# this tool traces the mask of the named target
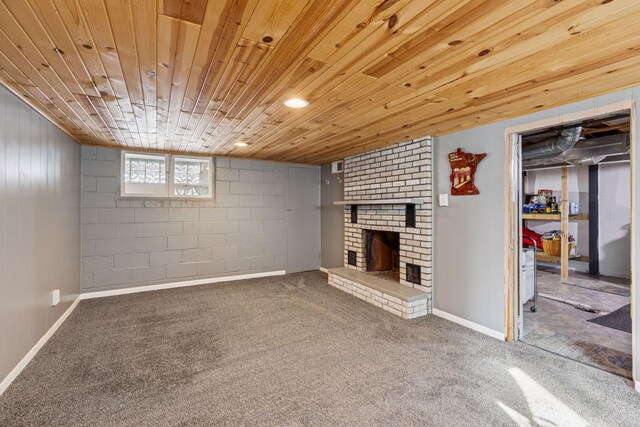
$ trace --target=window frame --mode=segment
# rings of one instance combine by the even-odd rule
[[[210,157],[206,157],[186,155],[170,155],[170,170],[167,177],[169,198],[182,200],[189,199],[203,200],[204,199],[212,199],[214,191],[213,182],[213,159]],[[182,159],[202,161],[207,161],[209,169],[209,174],[208,185],[210,194],[205,196],[191,195],[181,195],[175,194],[175,165],[176,159]]]
[[[162,200],[179,200],[183,201],[188,200],[213,200],[215,196],[214,178],[215,168],[213,157],[174,154],[129,150],[121,150],[120,157],[118,179],[118,199],[125,199]],[[127,154],[131,155],[163,157],[165,160],[165,194],[161,196],[152,194],[132,193],[125,193],[125,177],[126,165],[125,165]],[[175,186],[174,179],[174,167],[176,158],[180,159],[182,158],[198,160],[207,162],[209,166],[209,178],[208,182],[210,194],[206,196],[188,195],[174,195]]]

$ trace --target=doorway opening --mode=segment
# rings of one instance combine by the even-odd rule
[[[633,356],[631,300],[631,269],[632,191],[631,178],[632,126],[631,109],[512,132],[512,147],[515,151],[515,168],[512,172],[515,207],[511,213],[517,245],[514,302],[515,339],[627,378],[633,379]]]

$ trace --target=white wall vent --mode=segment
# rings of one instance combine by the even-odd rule
[[[342,173],[343,171],[343,162],[341,159],[340,161],[336,161],[332,162],[332,165],[331,170],[332,174]]]

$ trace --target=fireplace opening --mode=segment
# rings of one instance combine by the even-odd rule
[[[366,230],[366,257],[367,271],[371,272],[399,281],[399,252],[400,240],[399,233],[395,232],[371,230]]]

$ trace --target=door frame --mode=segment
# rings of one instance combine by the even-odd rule
[[[520,251],[521,241],[520,236],[521,222],[520,189],[518,185],[521,179],[520,144],[516,137],[524,132],[613,113],[628,111],[630,115],[631,143],[630,150],[630,159],[631,235],[630,261],[631,269],[631,286],[632,342],[633,379],[638,384],[637,360],[638,348],[637,331],[636,326],[640,324],[640,310],[636,307],[637,303],[635,276],[635,256],[637,249],[636,237],[637,233],[635,216],[636,208],[636,169],[635,164],[636,142],[636,110],[635,99],[602,106],[569,114],[561,114],[545,119],[507,128],[505,134],[505,228],[504,232],[505,270],[505,341],[511,341],[516,339],[518,295],[521,265],[520,260]]]

